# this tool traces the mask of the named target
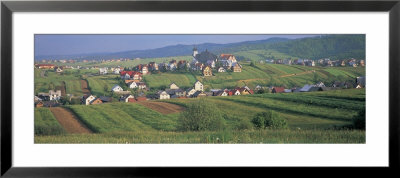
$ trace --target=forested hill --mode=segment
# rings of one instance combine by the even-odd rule
[[[269,46],[270,49],[274,49],[282,53],[289,54],[287,55],[303,58],[319,59],[322,58],[341,59],[348,58],[365,59],[365,35],[331,35],[327,36],[323,36],[319,37],[309,38],[300,39],[277,43],[271,44]]]
[[[365,59],[365,35],[324,35],[324,36],[296,39],[276,38],[272,38],[264,40],[250,41],[237,43],[223,44],[208,43],[193,45],[177,45],[154,49],[144,50],[136,50],[113,53],[91,54],[63,56],[35,56],[35,60],[48,59],[100,59],[133,58],[154,58],[163,57],[184,56],[188,56],[192,55],[192,50],[194,46],[201,52],[207,49],[209,51],[217,55],[223,53],[228,53],[249,52],[260,57],[257,59],[263,59],[271,57],[264,54],[267,51],[275,51],[286,56],[290,56],[298,58],[318,59],[322,58],[341,59],[348,58]],[[239,59],[243,59],[247,57],[238,55]]]

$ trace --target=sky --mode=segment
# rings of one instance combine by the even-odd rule
[[[35,56],[50,55],[72,55],[77,54],[100,53],[116,52],[134,50],[154,49],[172,45],[183,44],[188,45],[206,43],[215,43],[222,44],[247,41],[261,40],[276,37],[280,37],[294,39],[314,36],[318,35],[127,35],[110,35],[84,34],[80,35],[72,34],[68,35],[48,34],[35,34]]]

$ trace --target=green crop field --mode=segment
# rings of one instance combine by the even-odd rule
[[[206,101],[215,105],[217,109],[221,111],[226,124],[225,129],[221,131],[182,132],[177,130],[179,113],[163,114],[136,103],[113,103],[87,106],[81,105],[74,105],[66,106],[95,133],[88,135],[67,134],[63,136],[41,135],[35,135],[35,143],[217,143],[216,138],[221,138],[220,143],[365,143],[365,131],[357,130],[337,129],[351,124],[354,116],[365,107],[365,89],[345,89],[335,91],[300,93],[246,95],[227,97],[207,97]],[[273,110],[288,122],[289,130],[261,130],[257,129],[237,130],[237,125],[244,121],[248,122],[258,113]],[[184,107],[199,99],[172,99],[157,101],[172,103]]]
[[[113,86],[117,84],[121,86],[121,87],[125,87],[125,85],[121,85],[122,80],[121,80],[119,75],[115,74],[111,75],[104,75],[88,77],[86,80],[87,80],[91,93],[97,96],[106,96],[110,95],[110,92]],[[107,90],[106,92],[105,87],[105,85]]]
[[[55,118],[51,112],[48,108],[35,108],[34,113],[34,129],[35,135],[57,135],[64,134],[66,133],[64,129]]]
[[[81,88],[80,79],[81,81],[81,75],[94,74],[98,73],[98,70],[83,69],[77,70],[79,69],[65,69],[64,72],[59,74],[51,70],[35,69],[34,72],[34,90],[35,94],[40,93],[38,92],[43,92],[48,93],[49,89],[57,87],[62,87],[65,82],[66,95],[67,94],[72,94],[76,96],[82,96],[83,94]]]

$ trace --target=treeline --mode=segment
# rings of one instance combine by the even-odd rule
[[[302,58],[316,59],[327,58],[334,59],[332,60],[339,59],[355,58],[358,59],[365,59],[365,35],[327,35],[311,38],[306,38],[300,39],[277,43],[271,44],[269,46],[270,49],[274,49],[278,51],[292,56],[296,56]]]

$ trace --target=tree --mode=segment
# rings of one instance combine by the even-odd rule
[[[107,84],[106,84],[103,86],[103,90],[106,92],[108,92],[109,89]]]
[[[276,129],[284,129],[288,127],[286,120],[282,119],[279,114],[271,110],[270,111],[259,113],[252,119],[252,122],[256,128],[263,129],[269,128]]]
[[[225,126],[224,121],[221,113],[215,105],[209,102],[205,98],[201,98],[195,102],[189,104],[186,110],[182,112],[178,120],[178,129],[182,131],[194,131],[215,130],[220,130]]]

